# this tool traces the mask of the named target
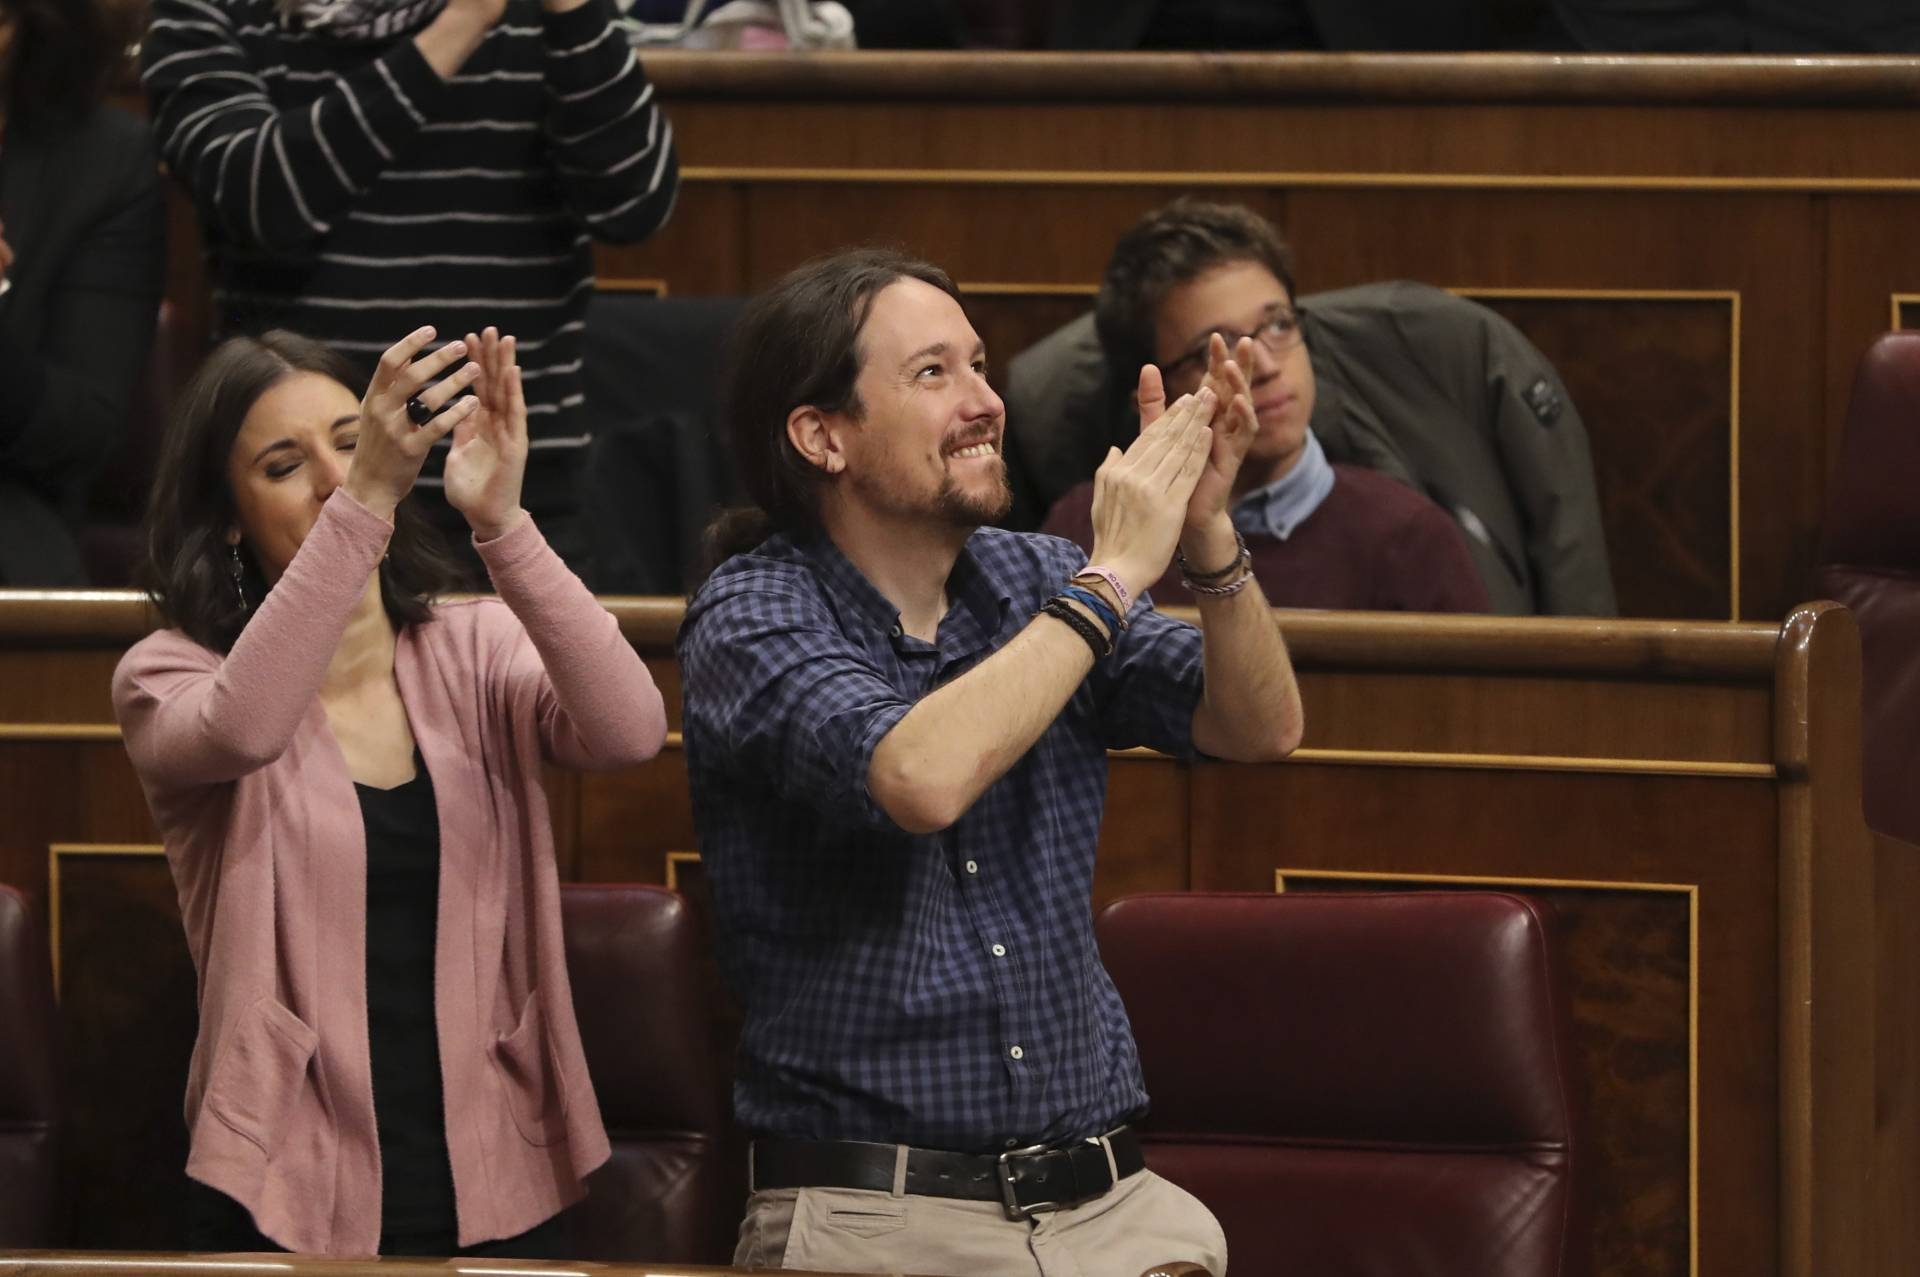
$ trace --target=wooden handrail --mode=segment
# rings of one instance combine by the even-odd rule
[[[1768,624],[1568,618],[1512,618],[1280,610],[1277,614],[1297,662],[1306,667],[1418,668],[1437,672],[1554,670],[1574,674],[1614,674],[1654,679],[1770,680],[1781,628]],[[130,591],[0,591],[0,647],[125,647],[149,632],[157,622],[142,596]],[[602,601],[643,656],[669,658],[685,604],[677,597],[605,596]],[[1172,614],[1193,617],[1189,609],[1168,609]]]
[[[757,53],[650,51],[644,55],[649,74],[669,100],[805,97],[965,100],[1414,101],[1701,105],[1904,106],[1920,104],[1920,59],[1901,57],[1619,56],[1524,54],[1118,53],[1011,52]]]

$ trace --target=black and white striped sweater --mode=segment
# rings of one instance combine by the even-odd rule
[[[455,76],[443,82],[408,37],[369,44],[336,41],[284,22],[274,0],[155,0],[141,63],[162,156],[196,201],[208,243],[220,325],[226,334],[286,327],[329,342],[369,370],[380,352],[421,323],[435,324],[444,341],[492,323],[519,337],[535,459],[560,463],[586,442],[579,425],[581,329],[592,282],[591,241],[630,242],[646,237],[669,216],[678,182],[671,129],[606,0],[551,15],[535,0],[510,0],[503,17]]]

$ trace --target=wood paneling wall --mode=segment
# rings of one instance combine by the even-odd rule
[[[1547,895],[1567,917],[1573,1004],[1598,1210],[1590,1248],[1604,1276],[1868,1273],[1905,1277],[1920,1265],[1910,1203],[1920,1191],[1920,1112],[1912,1069],[1920,987],[1909,971],[1920,904],[1920,850],[1869,838],[1859,808],[1858,634],[1842,609],[1802,607],[1782,626],[1282,613],[1308,707],[1306,744],[1284,765],[1186,767],[1144,752],[1114,757],[1095,898],[1148,889],[1312,889],[1499,884]],[[107,672],[149,621],[132,596],[0,596],[0,877],[45,896],[58,865],[56,928],[76,1110],[74,1180],[85,1242],[120,1247],[156,1245],[176,1223],[163,1178],[179,1159],[178,1105],[192,986],[153,832],[106,706]],[[570,879],[664,881],[703,897],[677,735],[659,760],[624,773],[552,778],[562,875]],[[671,659],[677,601],[608,600],[661,683],[677,726],[678,682]],[[115,1083],[129,1060],[141,1060],[139,1081]]]
[[[998,362],[1079,311],[1117,235],[1143,212],[1185,191],[1248,202],[1275,220],[1297,246],[1303,292],[1404,276],[1478,295],[1534,295],[1494,302],[1556,360],[1591,430],[1622,612],[1636,616],[1778,619],[1805,591],[1853,363],[1896,311],[1895,295],[1920,293],[1920,60],[1888,58],[1592,58],[1547,56],[943,54],[765,55],[654,53],[647,61],[675,123],[685,184],[672,224],[647,245],[602,248],[597,268],[605,283],[661,282],[674,294],[736,294],[762,286],[807,256],[852,242],[896,242],[942,263],[969,289]],[[191,209],[176,197],[170,291],[190,326],[208,309]]]
[[[1475,294],[1533,289],[1535,301],[1494,302],[1556,359],[1591,427],[1623,609],[1632,616],[1779,618],[1804,589],[1853,361],[1888,320],[1893,293],[1920,293],[1919,63],[1896,59],[1624,59],[1287,55],[941,55],[775,58],[655,55],[649,63],[676,122],[687,187],[673,225],[650,245],[601,252],[603,276],[663,278],[674,293],[736,292],[761,286],[806,256],[850,241],[896,241],[935,259],[971,288],[1000,361],[1079,308],[1062,290],[1091,287],[1117,234],[1143,212],[1184,191],[1244,200],[1277,220],[1297,246],[1304,292],[1402,276]]]

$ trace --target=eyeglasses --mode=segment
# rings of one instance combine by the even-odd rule
[[[1231,354],[1243,337],[1252,337],[1270,353],[1277,355],[1289,351],[1303,340],[1299,313],[1289,306],[1279,305],[1268,312],[1258,326],[1248,333],[1226,328],[1214,330],[1225,342]],[[1162,376],[1168,382],[1174,382],[1193,374],[1202,373],[1207,367],[1210,337],[1180,356],[1162,365]]]

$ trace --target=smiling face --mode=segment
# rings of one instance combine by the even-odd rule
[[[336,380],[318,373],[295,371],[275,383],[255,401],[243,421],[228,459],[227,473],[236,509],[236,523],[227,536],[230,543],[246,545],[269,584],[278,580],[311,529],[327,497],[345,480],[359,432],[359,398]]]
[[[860,342],[863,360],[856,386],[861,415],[836,414],[832,428],[844,466],[838,497],[885,516],[925,516],[967,530],[1005,517],[1013,499],[1002,452],[1005,405],[987,382],[984,345],[956,300],[941,289],[914,279],[899,279],[875,296]]]
[[[1294,301],[1283,283],[1259,262],[1237,261],[1217,266],[1167,292],[1156,313],[1156,361],[1163,369],[1203,343],[1212,332],[1252,333],[1279,307],[1291,308]],[[1249,381],[1260,428],[1242,468],[1240,490],[1259,486],[1285,475],[1302,456],[1315,400],[1315,380],[1305,343],[1297,341],[1277,353],[1258,341]],[[1166,390],[1169,401],[1198,389],[1206,371],[1203,363],[1168,380]]]

